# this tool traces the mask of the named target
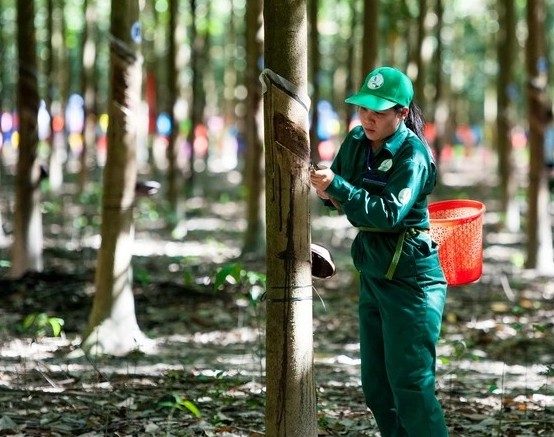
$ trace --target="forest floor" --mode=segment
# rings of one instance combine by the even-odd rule
[[[263,272],[261,261],[238,261],[244,222],[242,206],[221,196],[221,202],[190,199],[186,235],[177,241],[138,223],[133,265],[136,314],[141,329],[155,343],[154,353],[138,353],[123,357],[88,358],[79,353],[79,336],[86,324],[93,297],[97,238],[59,233],[59,217],[51,217],[45,244],[45,271],[39,274],[30,274],[15,282],[3,278],[9,257],[7,245],[0,250],[0,436],[234,436],[255,437],[264,435],[264,305],[245,285],[235,284],[214,291],[216,270],[237,261],[244,272]],[[469,197],[486,203],[483,276],[478,282],[449,289],[441,340],[438,346],[437,394],[443,406],[451,436],[554,436],[554,281],[521,268],[525,248],[522,235],[498,231],[493,174],[481,156],[475,156],[443,169],[443,184],[436,194],[437,198]],[[379,436],[374,420],[364,404],[361,388],[357,320],[357,281],[350,263],[349,249],[354,233],[343,217],[328,217],[315,207],[312,213],[313,241],[325,244],[333,252],[339,272],[331,279],[313,281],[319,297],[314,297],[314,346],[319,436]],[[60,336],[51,335],[59,320],[64,319]]]

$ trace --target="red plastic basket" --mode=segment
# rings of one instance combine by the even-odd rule
[[[431,236],[439,245],[438,253],[441,265],[449,285],[453,286],[465,284],[475,281],[481,277],[483,257],[483,218],[486,206],[480,202],[472,200],[457,199],[434,202],[429,205]]]

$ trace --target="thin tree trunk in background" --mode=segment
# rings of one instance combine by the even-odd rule
[[[53,46],[54,71],[56,71],[54,82],[56,89],[56,95],[55,104],[52,110],[54,114],[66,121],[66,115],[67,103],[69,99],[70,87],[70,65],[68,52],[65,42],[64,28],[66,30],[65,15],[64,13],[66,0],[54,0],[56,1],[54,10],[56,14],[54,22],[54,27],[59,35],[59,43]],[[54,139],[53,144],[55,151],[51,160],[55,158],[54,166],[59,165],[66,166],[70,161],[71,149],[68,145],[68,138],[67,125],[63,122],[63,127],[58,133]],[[65,168],[61,168],[58,172],[56,168],[50,172],[49,178],[51,184],[62,186],[63,182]]]
[[[8,100],[6,91],[8,88],[8,68],[0,68],[0,82],[3,86],[0,87],[0,113],[9,108],[10,108],[11,104],[7,104]],[[6,190],[0,190],[0,244],[2,243],[5,237],[4,226],[2,216],[3,202],[8,200],[3,197],[7,195]],[[0,59],[6,59],[6,41],[4,37],[4,33],[0,31]],[[0,187],[4,185],[3,177],[5,172],[3,154],[0,147]],[[0,29],[4,29],[4,16],[0,13]],[[5,7],[4,0],[0,0],[0,11]]]
[[[514,174],[515,166],[511,137],[515,116],[510,89],[514,85],[514,75],[513,71],[516,53],[516,16],[514,0],[498,0],[499,21],[503,24],[499,28],[497,45],[498,55],[497,104],[496,131],[496,141],[498,157],[498,169],[500,184],[500,192],[501,210],[505,219],[504,224],[509,231],[516,232],[520,230],[520,213],[516,196],[518,181]]]
[[[358,84],[363,78],[366,73],[362,71],[359,79],[356,74],[355,49],[356,46],[355,39],[356,32],[354,30],[356,27],[357,19],[356,6],[356,2],[352,1],[350,4],[350,8],[351,20],[349,28],[350,33],[350,37],[348,40],[348,53],[347,60],[349,68],[346,76],[345,93],[346,97],[356,93]],[[347,129],[355,113],[356,109],[354,105],[343,105],[345,117],[344,122]],[[354,74],[347,74],[351,72]]]
[[[363,27],[362,49],[361,80],[363,81],[367,74],[376,67],[378,56],[379,40],[380,42],[378,21],[379,17],[379,0],[364,0]]]
[[[238,81],[238,72],[232,62],[239,57],[237,50],[239,43],[237,39],[235,8],[234,0],[230,0],[230,11],[225,42],[223,48],[225,58],[230,60],[229,68],[226,69],[223,78],[224,82],[223,87],[223,104],[222,113],[225,128],[232,124],[237,117],[235,113],[236,101],[235,92]],[[248,1],[246,7],[248,9]]]
[[[446,136],[449,113],[449,106],[445,98],[443,74],[443,65],[442,50],[443,44],[442,40],[443,18],[444,7],[443,0],[436,0],[436,6],[435,10],[437,17],[435,36],[437,43],[434,62],[435,72],[435,91],[433,115],[433,119],[435,127],[436,136],[433,145],[434,150],[437,161],[440,165],[442,147],[447,141]]]
[[[50,148],[50,154],[54,153],[54,127],[55,123],[53,113],[54,112],[53,103],[55,101],[56,87],[54,81],[55,74],[53,49],[54,33],[54,0],[47,0],[46,4],[47,12],[46,25],[48,37],[45,42],[47,56],[44,67],[45,71],[45,75],[49,78],[46,91],[45,104],[50,116],[50,127],[51,133],[48,141]]]
[[[187,141],[190,147],[190,171],[187,177],[186,189],[189,194],[193,192],[194,188],[194,163],[196,159],[194,148],[196,136],[195,128],[204,122],[204,99],[202,67],[203,66],[202,57],[205,47],[206,42],[205,37],[198,32],[197,23],[197,0],[190,0],[190,11],[192,19],[190,26],[191,53],[190,60],[191,82],[191,98],[189,105],[190,130],[187,136]]]
[[[151,177],[158,180],[163,180],[165,177],[165,165],[156,145],[157,133],[157,117],[160,110],[160,101],[164,101],[159,98],[164,95],[163,84],[167,81],[163,80],[164,64],[161,60],[166,56],[162,52],[161,56],[159,46],[166,33],[165,29],[160,30],[159,19],[159,15],[153,2],[146,2],[141,12],[143,20],[151,20],[154,31],[153,30],[154,37],[144,39],[141,45],[144,59],[144,69],[145,73],[144,84],[144,97],[147,105],[148,119],[148,123],[146,127],[148,134],[148,140],[151,146],[148,158],[148,164],[151,169]],[[164,186],[164,197],[167,198],[167,191]]]
[[[63,109],[65,106],[62,99],[68,95],[62,93],[66,86],[68,76],[63,67],[65,54],[66,51],[64,33],[64,0],[48,0],[49,20],[49,30],[50,30],[47,72],[47,77],[49,78],[48,89],[48,99],[47,104],[51,117],[51,125],[52,131],[50,141],[51,147],[48,166],[49,170],[48,174],[50,189],[54,194],[59,194],[62,188],[64,177],[64,161],[66,153],[66,139],[63,132],[54,133],[55,118],[64,117]]]
[[[18,1],[17,6],[17,44],[19,55],[17,94],[17,104],[20,120],[20,138],[15,183],[15,195],[14,232],[11,255],[11,268],[9,274],[10,278],[18,278],[29,271],[43,271],[43,244],[42,219],[40,205],[40,170],[37,158],[38,134],[37,118],[39,106],[38,83],[38,75],[34,18],[35,18],[34,1]]]
[[[379,55],[379,46],[380,36],[378,20],[379,10],[379,0],[363,0],[363,12],[362,21],[360,24],[360,17],[357,11],[356,2],[351,2],[351,23],[350,28],[353,35],[349,39],[348,56],[348,60],[350,67],[349,72],[358,72],[347,75],[346,94],[348,96],[356,92],[363,82],[368,73],[376,67]],[[361,46],[361,61],[358,65],[355,60],[357,55],[355,47],[356,41],[354,29],[360,26],[362,27]],[[354,117],[356,109],[355,105],[344,105],[346,117],[345,121],[347,128]]]
[[[259,62],[263,54],[263,38],[262,29],[263,21],[262,12],[263,0],[252,0],[247,3],[246,18],[246,54],[247,58],[246,79],[247,95],[246,99],[245,130],[246,147],[245,154],[245,181],[244,185],[247,189],[247,226],[242,253],[244,255],[265,256],[265,204],[264,200],[265,188],[263,177],[263,169],[264,165],[263,154],[261,108],[261,97],[259,77],[260,71]]]
[[[168,169],[167,170],[167,200],[171,210],[175,212],[177,216],[181,215],[178,207],[179,201],[180,188],[182,184],[181,175],[178,163],[178,128],[175,117],[175,108],[178,95],[177,87],[176,48],[175,33],[178,14],[178,2],[173,1],[169,3],[169,15],[166,65],[167,79],[167,112],[169,116],[171,125],[171,132],[168,139],[167,154]]]
[[[102,203],[101,247],[98,253],[95,282],[96,290],[88,325],[83,336],[82,349],[91,355],[105,354],[124,355],[148,343],[138,326],[136,318],[132,282],[132,259],[134,236],[133,208],[135,196],[136,172],[136,150],[138,106],[140,102],[142,75],[140,53],[140,36],[138,0],[126,0],[112,4],[111,31],[113,38],[110,45],[110,85],[108,143],[107,158],[104,170],[104,191]]]
[[[548,64],[546,57],[544,34],[545,5],[543,0],[527,0],[527,14],[528,36],[526,46],[526,62],[528,78],[527,89],[527,97],[529,128],[529,172],[527,230],[528,241],[526,267],[535,269],[540,272],[550,272],[554,270],[551,223],[548,209],[549,203],[549,193],[544,162],[544,137],[543,133],[546,123],[548,72],[547,68]]]
[[[0,88],[0,111],[3,111],[9,108],[11,109],[12,104],[13,104],[7,96],[7,91],[9,88],[9,69],[4,66],[0,69],[0,82],[2,85]],[[7,59],[7,45],[8,39],[3,32],[0,31],[0,59]],[[7,20],[4,19],[4,14],[0,13],[0,29],[5,29],[5,27]],[[0,11],[2,11],[6,8],[5,3],[8,0],[0,0]],[[3,163],[2,154],[0,154],[0,165]]]
[[[266,172],[266,203],[267,241],[266,260],[267,270],[266,373],[266,437],[316,437],[318,432],[316,417],[316,398],[313,362],[313,324],[309,204],[310,186],[308,164],[310,155],[307,86],[307,14],[305,0],[284,0],[266,3],[264,9],[265,45],[264,96],[264,113]]]
[[[97,120],[95,70],[97,49],[96,44],[97,11],[96,10],[95,0],[84,0],[83,8],[85,20],[84,24],[82,46],[82,55],[81,90],[84,101],[84,123],[82,135],[83,146],[80,157],[80,166],[79,173],[78,192],[82,193],[84,190],[89,178],[89,167],[92,160],[90,155],[95,153],[96,145],[96,132]]]
[[[427,0],[418,0],[418,8],[419,12],[417,20],[417,43],[414,52],[417,74],[414,85],[414,93],[415,99],[421,107],[426,108],[424,91],[425,85],[425,66],[426,62],[424,50],[424,44],[426,33]]]
[[[318,147],[319,143],[318,132],[319,117],[318,110],[318,106],[320,98],[320,61],[321,57],[319,44],[318,17],[319,0],[308,0],[308,21],[309,25],[308,29],[309,35],[309,69],[310,73],[309,78],[312,84],[311,93],[311,115],[310,138],[310,151],[311,159],[315,162],[320,162],[320,157]]]

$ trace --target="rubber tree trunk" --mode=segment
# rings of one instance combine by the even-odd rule
[[[317,432],[315,388],[313,370],[312,307],[312,287],[310,245],[309,197],[310,190],[308,166],[310,154],[308,118],[309,105],[306,94],[308,79],[307,12],[305,0],[284,0],[264,3],[265,46],[264,55],[267,67],[262,75],[264,86],[264,116],[266,187],[267,335],[266,339],[267,371],[266,437],[315,437]]]
[[[510,232],[520,232],[520,214],[517,196],[518,178],[514,176],[515,162],[511,139],[511,134],[515,121],[515,111],[513,99],[510,92],[510,88],[513,84],[514,78],[514,61],[516,57],[516,12],[514,0],[503,0],[498,2],[498,9],[502,25],[499,30],[497,44],[498,63],[497,98],[496,138],[498,157],[498,171],[500,183],[500,192],[501,210],[504,214],[504,225]]]
[[[262,0],[252,0],[247,3],[246,20],[246,66],[245,83],[248,90],[246,100],[247,109],[244,117],[246,146],[244,168],[245,185],[247,189],[247,227],[244,237],[242,255],[256,257],[265,256],[265,186],[261,180],[264,176],[263,126],[260,122],[261,110],[261,93],[259,79],[260,72],[259,61],[263,54],[263,31]]]
[[[308,196],[310,189],[307,166],[309,155],[307,122],[308,118],[307,106],[303,105],[298,95],[294,95],[294,86],[266,69],[263,74],[264,83],[267,88],[264,97],[266,144],[266,174],[267,270],[266,375],[267,393],[266,416],[266,436],[306,437],[317,436],[315,387],[313,369],[312,292]]]
[[[124,355],[134,350],[141,349],[148,343],[137,324],[132,286],[132,258],[134,238],[133,208],[135,196],[136,174],[136,143],[138,122],[137,118],[141,87],[140,28],[138,18],[138,0],[127,0],[112,4],[111,31],[113,36],[110,48],[110,92],[107,160],[104,172],[101,236],[102,240],[98,256],[95,282],[96,290],[88,326],[83,336],[82,349],[91,355]]]
[[[19,56],[17,95],[17,106],[20,118],[20,140],[16,175],[14,225],[14,238],[12,244],[10,278],[18,278],[29,271],[42,271],[43,267],[42,244],[43,244],[42,219],[40,208],[40,170],[37,157],[38,134],[37,119],[39,104],[36,49],[34,18],[35,14],[33,2],[17,2],[17,41]]]
[[[548,76],[545,45],[544,29],[545,5],[544,0],[528,0],[527,5],[527,13],[528,35],[526,43],[526,64],[528,77],[527,90],[527,102],[529,126],[529,174],[528,197],[527,232],[528,237],[526,267],[544,273],[552,274],[554,270],[551,221],[548,209],[549,203],[549,194],[546,171],[544,163],[543,134],[547,122],[546,115],[550,103],[547,96],[548,84]]]
[[[307,86],[307,12],[305,0],[283,0],[264,3],[265,45],[264,56],[267,67],[262,74],[264,89],[264,118],[266,178],[266,253],[267,275],[266,370],[266,437],[317,437],[316,402],[313,362],[312,293],[309,204],[309,157],[310,159]]]

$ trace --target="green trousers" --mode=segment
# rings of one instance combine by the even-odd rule
[[[448,433],[442,409],[435,395],[436,345],[439,337],[443,310],[446,296],[446,284],[443,273],[434,254],[419,260],[417,254],[412,252],[407,260],[404,254],[394,278],[390,280],[362,260],[359,251],[355,261],[359,270],[361,275],[359,307],[361,365],[361,378],[366,403],[376,419],[382,437],[447,437]],[[407,251],[426,245],[425,241],[408,243]],[[386,255],[393,252],[388,242],[389,250],[379,251],[381,257],[388,259]],[[407,271],[408,265],[402,265],[404,261],[410,264],[411,272]]]
[[[352,244],[352,258],[357,269],[360,273],[360,352],[362,364],[362,386],[367,405],[373,413],[382,437],[447,437],[448,433],[442,409],[435,395],[435,381],[436,347],[440,332],[443,311],[446,298],[446,281],[439,262],[436,244],[426,232],[407,234],[399,250],[398,235],[375,232],[360,232]],[[397,264],[393,275],[388,275],[392,259]]]

